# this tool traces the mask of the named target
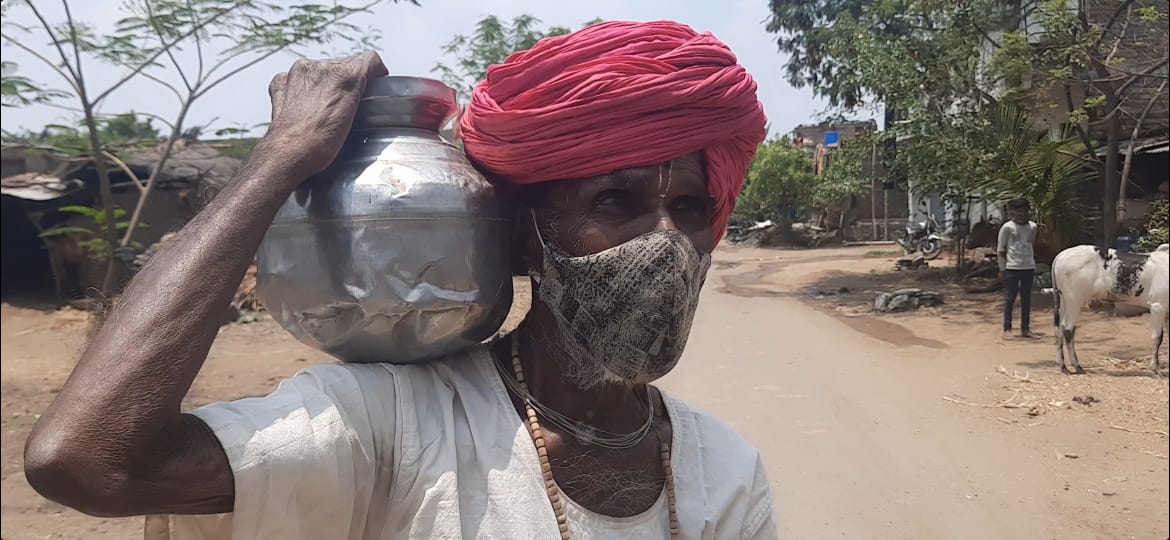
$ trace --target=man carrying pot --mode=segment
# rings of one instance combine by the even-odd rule
[[[335,364],[308,367],[265,397],[212,404],[184,415],[179,408],[216,335],[221,316],[278,208],[306,178],[324,169],[339,153],[367,80],[388,73],[374,53],[346,60],[297,63],[270,85],[274,117],[267,134],[228,187],[137,275],[32,433],[26,449],[26,473],[32,486],[49,498],[97,516],[172,515],[163,527],[179,538],[381,539],[400,538],[775,538],[777,534],[767,480],[758,452],[726,426],[649,385],[674,368],[685,346],[712,251],[721,237],[757,146],[764,139],[765,121],[754,82],[723,43],[675,22],[601,24],[542,42],[491,69],[459,122],[470,160],[518,202],[516,266],[533,280],[536,302],[518,330],[492,344],[423,365]]]

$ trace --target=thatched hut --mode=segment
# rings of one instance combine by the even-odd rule
[[[3,222],[1,253],[3,262],[3,294],[6,301],[17,297],[64,300],[83,297],[88,289],[100,287],[106,266],[86,256],[73,236],[42,240],[40,232],[58,225],[92,226],[92,219],[58,211],[65,206],[76,205],[100,208],[99,182],[94,160],[88,157],[76,158],[54,157],[55,169],[17,172],[15,156],[21,151],[34,154],[43,151],[26,147],[5,146],[5,157],[12,166],[5,173],[17,173],[0,180]],[[223,185],[241,165],[240,159],[223,156],[215,145],[194,143],[186,146],[171,155],[143,212],[142,221],[147,225],[136,230],[134,240],[137,245],[150,247],[167,233],[176,231],[195,215],[209,192]],[[140,196],[141,187],[122,167],[110,165],[114,205],[131,213]],[[144,181],[159,162],[158,150],[154,148],[135,148],[118,153],[121,160],[134,176]],[[133,274],[133,264],[119,261],[116,282],[120,285]]]

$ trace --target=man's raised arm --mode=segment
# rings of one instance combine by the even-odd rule
[[[274,109],[269,131],[228,186],[132,279],[111,315],[90,343],[63,388],[33,429],[25,448],[25,473],[31,485],[44,496],[92,515],[115,516],[172,513],[215,513],[232,511],[234,490],[231,467],[215,435],[198,418],[180,412],[182,400],[206,358],[232,296],[279,207],[306,178],[324,169],[336,156],[352,124],[357,105],[367,80],[387,73],[378,55],[368,54],[339,61],[298,61],[287,74],[278,75],[269,87]]]

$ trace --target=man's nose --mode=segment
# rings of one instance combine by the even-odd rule
[[[657,221],[655,225],[655,231],[679,230],[678,229],[668,209],[664,204],[655,211]]]

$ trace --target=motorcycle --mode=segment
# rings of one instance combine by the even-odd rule
[[[941,254],[942,248],[942,237],[938,232],[939,228],[937,223],[932,217],[928,217],[924,220],[919,222],[910,222],[897,234],[896,243],[903,248],[907,255],[918,251],[925,260],[933,260]]]

